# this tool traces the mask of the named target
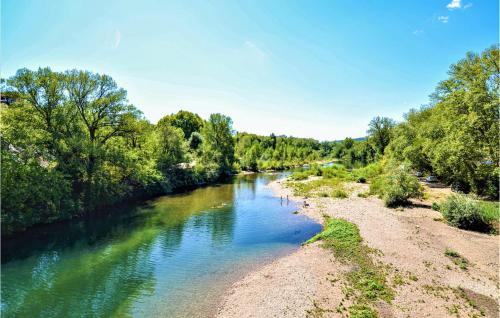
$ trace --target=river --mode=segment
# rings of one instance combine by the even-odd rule
[[[320,225],[302,215],[291,213],[297,209],[294,204],[273,196],[266,186],[270,181],[283,177],[282,173],[238,176],[226,183],[205,187],[179,194],[163,196],[136,206],[115,209],[74,221],[39,227],[2,242],[1,317],[206,317],[213,314],[222,295],[232,282],[257,266],[290,252],[321,229]]]

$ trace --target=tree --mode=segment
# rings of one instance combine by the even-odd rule
[[[234,143],[232,125],[232,121],[230,117],[218,113],[216,114],[211,114],[209,120],[206,122],[202,132],[204,141],[204,154],[205,162],[208,161],[216,165],[217,174],[220,176],[228,175],[231,173],[233,164],[235,159],[234,154]]]
[[[32,106],[38,116],[42,117],[44,124],[44,129],[48,132],[55,136],[58,125],[57,121],[62,115],[62,108],[65,100],[64,87],[64,82],[61,74],[53,72],[48,68],[40,68],[35,72],[25,69],[20,69],[13,78],[9,79],[8,84],[17,91],[20,99]]]
[[[86,128],[90,143],[104,144],[111,138],[115,136],[123,136],[130,132],[129,128],[126,124],[126,117],[132,115],[137,117],[141,114],[134,106],[127,104],[126,95],[126,91],[118,87],[115,81],[110,77],[106,75],[101,75],[85,71],[72,70],[65,73],[66,86],[70,103],[75,106]]]
[[[495,45],[480,54],[468,53],[465,58],[450,67],[449,78],[440,82],[431,98],[431,104],[419,110],[412,110],[406,116],[406,120],[397,127],[389,148],[391,157],[409,162],[414,168],[431,172],[446,182],[455,184],[466,191],[470,190],[479,194],[498,198],[498,188],[500,143],[499,139],[500,121],[499,114],[500,104],[499,90],[500,86],[499,63],[499,49]]]
[[[158,166],[161,172],[167,173],[176,165],[184,161],[186,152],[186,142],[183,137],[184,137],[183,133],[181,129],[168,124],[164,124],[160,125],[157,125],[156,129],[158,137],[159,148],[158,161]]]
[[[344,143],[343,141],[344,146],[346,149],[350,149],[352,148],[354,144],[354,140],[352,138],[348,137],[346,139],[345,137]]]
[[[393,130],[396,124],[394,120],[386,117],[381,117],[377,116],[371,120],[369,124],[369,128],[367,132],[369,135],[369,140],[374,146],[377,150],[380,155],[384,154],[385,149],[390,142]]]
[[[203,126],[203,119],[198,115],[188,111],[181,110],[176,113],[177,114],[173,114],[163,117],[159,122],[160,125],[165,122],[167,122],[174,127],[180,128],[183,132],[184,137],[187,141],[194,132],[199,132]]]
[[[70,105],[76,109],[84,126],[86,140],[85,144],[86,170],[86,206],[92,206],[95,195],[93,187],[97,182],[94,178],[103,158],[105,150],[104,145],[112,138],[121,136],[123,137],[133,133],[133,129],[129,126],[131,116],[135,118],[140,117],[140,113],[134,106],[127,104],[126,95],[126,91],[118,87],[115,81],[111,77],[85,71],[72,70],[65,73],[64,79]],[[101,181],[106,181],[106,179],[101,177]]]
[[[201,134],[197,132],[193,132],[190,137],[188,141],[189,148],[194,151],[197,151],[200,147],[203,142],[203,138]]]

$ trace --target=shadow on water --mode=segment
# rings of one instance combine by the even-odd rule
[[[150,200],[140,205],[104,211],[98,215],[68,222],[44,226],[2,242],[2,292],[1,309],[3,317],[74,317],[151,316],[151,309],[162,305],[162,311],[177,316],[186,301],[197,304],[196,297],[186,300],[186,295],[200,294],[201,297],[209,292],[216,273],[223,275],[243,262],[247,263],[300,243],[320,230],[320,226],[309,220],[292,214],[294,206],[281,206],[278,199],[272,197],[264,185],[281,175],[248,175],[236,177],[228,182]],[[200,303],[208,301],[200,298]]]
[[[128,205],[109,208],[97,211],[91,215],[86,215],[76,219],[58,222],[51,224],[40,225],[11,237],[2,238],[1,258],[2,264],[17,260],[21,260],[34,254],[46,251],[63,251],[67,249],[80,248],[84,246],[90,247],[125,236],[137,229],[149,226],[182,227],[184,221],[193,213],[207,209],[218,203],[232,200],[232,193],[230,189],[234,179],[230,179],[225,182],[193,190],[187,190],[174,194],[143,202]],[[237,178],[237,183],[249,185],[248,183]],[[176,212],[163,215],[159,214],[171,212],[172,209]]]

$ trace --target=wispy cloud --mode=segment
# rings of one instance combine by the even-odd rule
[[[473,4],[472,3],[467,3],[469,4],[465,4],[463,7],[464,10],[469,8],[473,6]]]
[[[452,0],[447,6],[447,8],[451,10],[456,9],[462,8],[461,7],[461,0]]]
[[[266,59],[268,56],[262,49],[253,42],[249,40],[248,40],[244,42],[244,46],[251,51],[260,58],[262,59]]]
[[[411,33],[415,36],[419,36],[423,35],[424,31],[419,29],[415,30]]]
[[[443,23],[448,23],[449,17],[450,16],[438,16],[437,20],[438,18],[438,22],[439,21]]]
[[[115,32],[114,42],[113,47],[114,49],[118,48],[119,44],[120,46],[121,38],[121,34],[120,30],[116,29]]]

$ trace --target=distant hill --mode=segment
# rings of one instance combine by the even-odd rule
[[[366,135],[365,137],[351,138],[355,141],[362,141],[367,140],[368,137]],[[341,142],[345,140],[343,139],[341,140],[335,140],[335,142]]]

